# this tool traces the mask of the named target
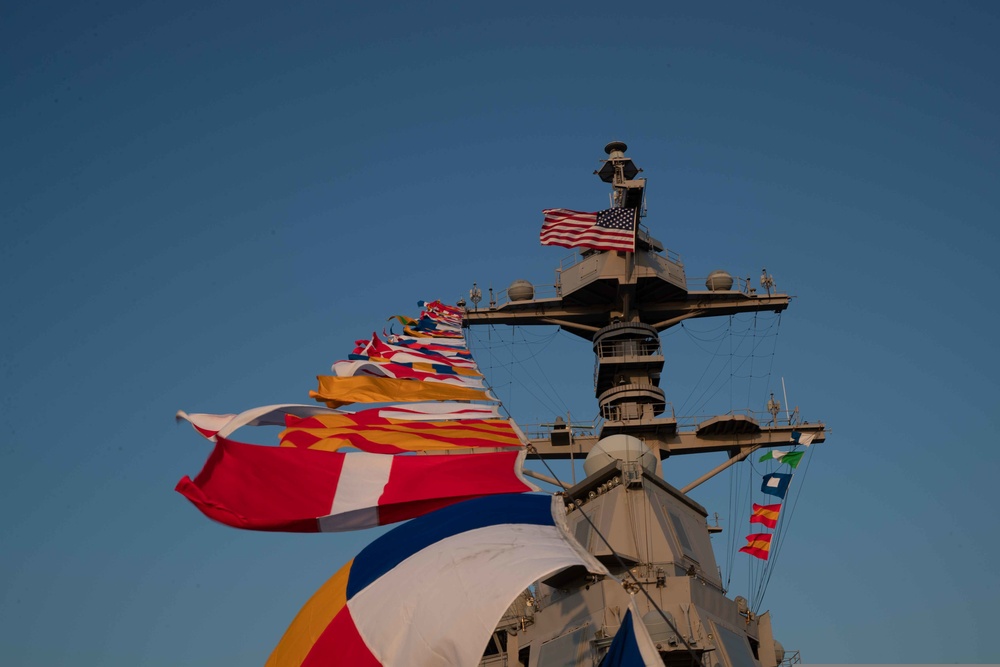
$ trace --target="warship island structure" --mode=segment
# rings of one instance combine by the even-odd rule
[[[826,440],[823,422],[800,422],[797,415],[782,419],[734,413],[707,418],[687,428],[680,425],[659,384],[665,360],[659,333],[688,319],[785,310],[792,297],[775,291],[773,283],[764,275],[760,294],[745,280],[721,271],[711,272],[702,290],[689,287],[682,262],[637,223],[634,252],[582,249],[573,265],[558,269],[554,297],[536,298],[534,285],[520,279],[481,307],[482,292],[474,287],[471,304],[459,303],[466,310],[463,325],[555,325],[590,342],[596,357],[595,390],[600,417],[597,428],[583,433],[559,419],[543,433],[529,433],[531,457],[544,460],[584,458],[585,479],[570,488],[555,478],[531,471],[525,473],[562,487],[571,531],[622,583],[571,568],[535,584],[511,605],[495,632],[480,665],[520,667],[597,666],[610,645],[633,596],[665,666],[697,665],[708,667],[772,667],[798,661],[798,653],[786,653],[773,633],[770,612],[755,613],[743,597],[728,598],[709,538],[722,529],[708,524],[706,509],[687,495],[691,490],[761,448],[788,444],[801,432],[817,444]],[[612,187],[611,208],[635,209],[637,218],[644,212],[645,179],[626,153],[627,145],[616,141],[604,147],[608,156],[596,174]],[[680,489],[664,481],[663,465],[670,456],[721,452],[727,460]]]

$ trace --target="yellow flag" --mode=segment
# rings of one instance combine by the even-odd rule
[[[334,408],[353,403],[374,403],[407,402],[435,400],[476,400],[491,401],[495,399],[488,391],[439,383],[424,382],[412,380],[369,376],[340,377],[334,376],[318,376],[319,386],[318,391],[310,391],[310,397],[325,403],[330,407]]]

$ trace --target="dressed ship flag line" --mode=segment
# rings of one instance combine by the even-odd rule
[[[261,531],[336,532],[403,522],[367,546],[317,591],[294,619],[269,658],[267,665],[460,665],[542,667],[550,664],[603,665],[704,665],[779,667],[785,653],[773,636],[770,612],[757,613],[768,573],[762,576],[753,610],[744,598],[729,599],[711,544],[706,510],[686,494],[761,448],[792,444],[792,451],[772,450],[759,459],[797,468],[805,446],[825,440],[825,425],[788,418],[787,425],[732,413],[700,422],[694,430],[680,428],[659,384],[663,362],[658,333],[690,318],[784,310],[791,298],[767,286],[766,296],[716,270],[706,282],[707,292],[689,289],[682,264],[642,227],[645,182],[619,142],[610,143],[599,177],[613,187],[612,208],[595,213],[545,209],[540,243],[580,249],[575,266],[557,271],[556,298],[535,298],[531,286],[481,310],[479,289],[470,291],[473,307],[420,301],[421,315],[389,317],[404,330],[358,340],[347,358],[335,362],[310,395],[318,404],[273,404],[234,414],[177,413],[214,446],[200,474],[180,480],[176,489],[209,518],[230,526]],[[538,438],[499,413],[499,403],[469,350],[463,329],[495,324],[555,326],[591,341],[598,361],[594,390],[601,408],[600,434],[584,433],[563,422]],[[754,505],[750,520],[776,533],[751,533],[741,551],[774,565],[778,531],[790,518],[780,503]],[[729,460],[680,489],[662,477],[663,460],[672,455],[725,452]],[[545,461],[582,455],[587,479],[571,486],[560,481]],[[282,426],[275,446],[248,444],[235,439],[241,428]],[[784,500],[793,475],[774,471],[761,476],[761,493]],[[528,453],[542,461],[552,477],[523,468]],[[560,493],[543,496],[527,476],[558,486]]]
[[[775,472],[762,475],[761,493],[780,498],[784,501],[794,474]],[[753,533],[746,536],[747,545],[738,550],[762,560],[769,560],[773,534],[763,533]],[[781,510],[781,503],[762,505],[754,503],[750,523],[759,523],[771,529],[776,529]],[[758,458],[761,463],[771,460],[787,465],[794,470],[798,467],[806,451],[794,449],[790,451],[772,449]],[[808,448],[813,440],[812,434],[804,435],[797,431],[792,431],[790,443],[795,447],[801,446]]]
[[[539,490],[521,475],[525,453],[523,436],[510,420],[500,419],[494,406],[476,408],[462,404],[437,404],[451,410],[413,404],[348,412],[298,405],[268,406],[240,415],[177,414],[216,444],[203,469],[193,480],[184,476],[176,489],[208,517],[232,527],[267,531],[328,532],[359,529],[403,521],[473,497]],[[335,405],[393,399],[419,401],[441,398],[442,383],[435,373],[416,373],[408,378],[391,378],[404,388],[377,385],[386,378],[364,374],[364,367],[346,367],[337,361],[334,371],[355,370],[362,375],[319,376],[321,392],[310,392],[329,406],[331,394],[342,397]],[[228,437],[240,426],[281,424],[286,426],[279,436],[279,447],[241,443]],[[417,349],[418,355],[458,361],[470,372],[477,372],[468,351],[451,345],[444,352],[427,343],[402,341],[392,346],[395,350]],[[460,330],[444,305],[434,301],[412,328],[449,334]],[[397,454],[430,451],[456,452],[448,457],[393,456]],[[493,398],[485,389],[476,392],[476,398]],[[479,449],[490,450],[478,455],[462,453]],[[389,364],[369,358],[367,365]],[[345,446],[360,451],[340,453]]]

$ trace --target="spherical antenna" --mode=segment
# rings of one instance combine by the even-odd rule
[[[647,474],[655,475],[657,462],[655,454],[638,438],[624,434],[616,434],[601,439],[589,452],[584,463],[584,469],[588,477],[614,461],[618,460],[628,463],[637,461]]]

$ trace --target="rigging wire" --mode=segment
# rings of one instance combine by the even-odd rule
[[[512,368],[516,364],[523,368],[522,363],[541,354],[554,339],[559,332],[558,330],[549,336],[541,349],[525,358],[519,358],[514,348],[514,344],[506,342],[497,330],[499,339],[496,346],[506,351],[506,355],[511,360],[506,362],[499,359],[494,346],[493,335],[495,328],[491,325],[488,329],[488,340],[486,344],[490,358],[490,369],[492,374],[496,366],[503,370],[509,381],[503,385],[497,384],[496,387],[503,386],[508,389],[509,404],[512,400],[511,393],[515,383],[533,397],[536,401],[555,413],[559,415],[560,410],[559,406],[551,402],[546,394],[542,389],[541,383],[526,369],[526,373],[534,383],[536,389],[540,390],[541,396],[519,378],[518,374],[513,373]],[[554,391],[550,393],[561,401],[558,393]],[[482,342],[478,337],[477,341]],[[525,345],[529,344],[525,340]]]
[[[730,351],[728,363],[729,367],[730,375],[729,387],[730,391],[729,402],[729,408],[731,414],[734,409],[734,400],[733,387],[734,389],[733,375],[734,371],[733,366],[733,356],[734,352],[733,347],[732,324],[734,316],[730,315],[729,320],[730,334],[728,338],[730,345]]]
[[[538,360],[539,355],[562,333],[562,329],[556,329],[555,333],[546,340],[544,346],[536,353],[530,356],[529,359],[534,361],[535,365],[551,391],[549,395],[556,398],[562,406],[564,414],[569,412],[568,406],[562,398],[560,392],[558,392]],[[521,334],[522,340],[526,346],[528,343],[523,334],[525,327],[514,327],[515,331]],[[521,360],[522,363],[527,360]]]
[[[711,366],[711,362],[710,361],[694,386],[697,388],[708,371]],[[683,415],[692,394],[689,394],[679,411]],[[721,346],[722,340],[720,339],[719,345],[713,353],[713,357],[717,356],[718,350]],[[687,333],[687,328],[682,321],[681,327]]]
[[[751,345],[750,366],[750,373],[749,371],[750,378],[748,382],[747,397],[747,405],[750,406],[750,399],[752,392],[753,376],[753,353],[756,347],[757,321],[758,312],[754,312],[753,321],[754,326],[753,329],[753,338],[754,344]]]
[[[693,409],[695,414],[704,409],[707,404],[720,392],[724,384],[715,385],[725,368],[724,364],[716,374],[712,381],[703,391],[696,401],[696,407]],[[756,354],[757,348],[765,342],[768,336],[766,334],[761,336],[759,342],[754,335],[754,345],[749,354],[742,357],[742,361],[738,364],[736,368],[731,370],[731,377],[740,377],[735,374],[746,364],[748,360],[751,361],[751,370],[752,368],[752,361]],[[709,395],[706,395],[713,385],[717,388]],[[750,405],[749,398],[746,405]],[[740,355],[731,355],[732,358]],[[774,351],[770,354],[773,358]],[[752,377],[752,369],[751,373],[748,377]],[[686,400],[685,406],[688,404]],[[743,346],[741,341],[740,346]]]
[[[745,475],[741,466],[732,466],[730,470],[731,489],[730,502],[731,517],[739,517],[746,516],[748,506],[752,500],[752,487],[749,475]],[[735,529],[736,521],[731,518],[731,525],[729,545],[727,556],[728,560],[726,590],[730,587],[731,579],[737,557],[739,544],[739,534]]]
[[[755,614],[762,605],[764,595],[774,570],[777,559],[787,533],[784,527],[791,523],[804,481],[813,457],[812,449],[808,447],[809,453],[806,459],[806,464],[801,473],[801,478],[796,487],[796,491],[786,516],[783,505],[775,536],[772,540],[777,540],[777,546],[769,556],[770,565],[766,577],[761,586],[756,604],[753,610]]]
[[[733,517],[739,516],[736,512],[735,508],[737,489],[737,479],[735,465],[729,469],[729,492],[728,515],[730,527],[727,532],[726,547],[726,571],[724,588],[728,590],[730,586],[733,567],[735,560],[735,543],[736,537],[735,524]]]

